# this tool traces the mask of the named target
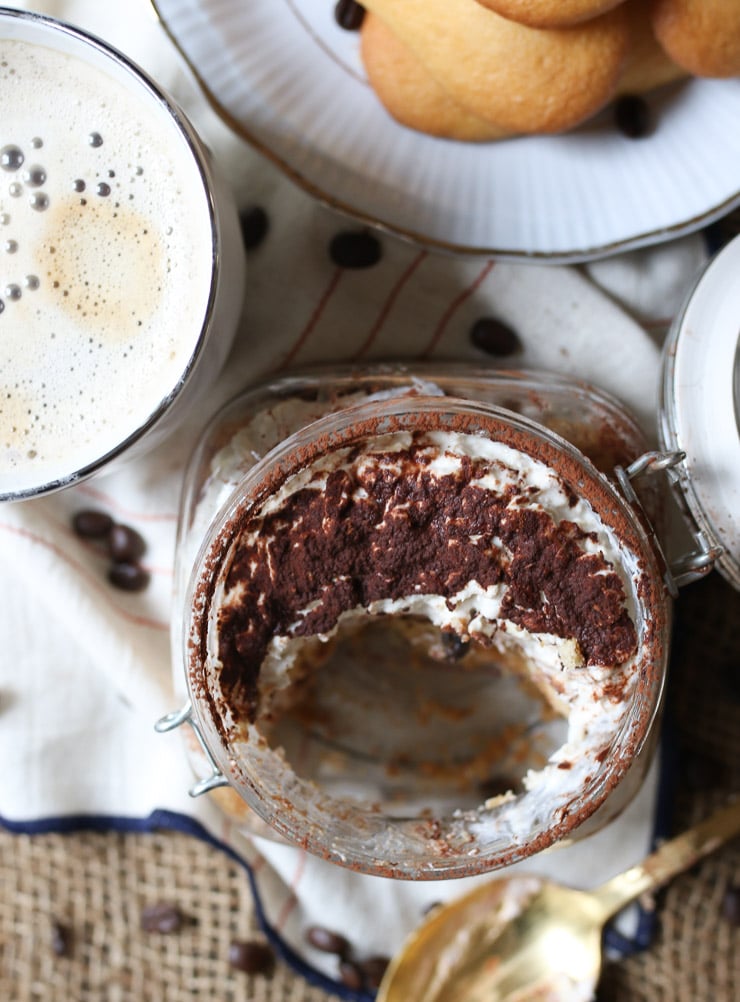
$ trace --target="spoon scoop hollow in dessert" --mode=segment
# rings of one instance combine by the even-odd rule
[[[422,926],[411,935],[389,967],[378,992],[377,1002],[529,1002],[587,1002],[592,998],[601,968],[603,924],[643,893],[656,889],[740,833],[740,798],[736,798],[701,823],[662,845],[644,860],[590,891],[572,889],[531,875],[510,876],[491,881],[463,897],[436,908]]]

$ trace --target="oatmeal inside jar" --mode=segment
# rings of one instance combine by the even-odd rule
[[[358,812],[376,835],[394,820],[410,825],[442,855],[468,846],[472,854],[501,837],[528,853],[537,834],[569,831],[586,791],[592,796],[587,815],[604,799],[612,781],[602,780],[606,760],[635,752],[646,720],[634,727],[631,716],[651,644],[652,624],[643,611],[651,580],[621,519],[596,510],[603,484],[594,471],[585,478],[540,442],[496,419],[486,435],[464,415],[438,421],[439,401],[417,402],[404,427],[369,420],[339,443],[329,437],[313,454],[303,451],[297,464],[280,465],[272,483],[262,485],[216,547],[208,587],[201,596],[209,628],[193,640],[199,667],[190,678],[196,692],[207,689],[223,732],[249,756],[256,781],[272,783],[287,817],[307,798],[335,820]]]

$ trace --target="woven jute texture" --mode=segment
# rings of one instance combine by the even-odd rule
[[[192,1002],[330,1002],[337,997],[312,986],[279,959],[271,976],[245,974],[229,967],[228,953],[231,940],[261,938],[246,872],[217,849],[181,833],[134,834],[81,832],[65,835],[14,835],[0,831],[0,1002]],[[673,757],[672,830],[676,833],[705,816],[740,788],[740,597],[715,574],[685,589],[677,604],[677,620],[668,690],[667,755]],[[740,998],[740,929],[724,912],[728,890],[740,886],[740,840],[736,840],[680,877],[655,898],[656,936],[649,951],[606,965],[599,988],[599,1002],[734,1002]],[[156,901],[175,901],[191,922],[172,934],[144,933],[139,926],[142,908]],[[55,921],[71,931],[69,954],[58,957],[50,945]]]

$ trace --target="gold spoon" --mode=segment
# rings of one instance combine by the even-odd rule
[[[376,1002],[507,1002],[518,1000],[590,999],[600,973],[603,924],[642,893],[657,888],[740,833],[740,797],[695,827],[665,843],[645,860],[590,891],[574,890],[539,878],[520,876],[491,881],[452,903],[438,906],[420,928],[413,933],[390,964],[378,992]],[[523,900],[516,908],[520,913],[511,915],[512,894],[518,889]]]

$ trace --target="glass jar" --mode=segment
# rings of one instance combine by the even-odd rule
[[[595,830],[616,816],[639,788],[653,751],[666,666],[673,580],[651,526],[660,517],[660,493],[648,477],[638,499],[632,477],[664,468],[664,458],[649,452],[639,428],[614,400],[590,386],[541,373],[499,372],[450,364],[323,370],[290,375],[242,394],[220,412],[203,435],[186,475],[178,540],[173,634],[174,668],[186,705],[157,724],[162,732],[188,721],[197,795],[209,790],[245,825],[366,873],[413,879],[466,876],[494,869]]]

